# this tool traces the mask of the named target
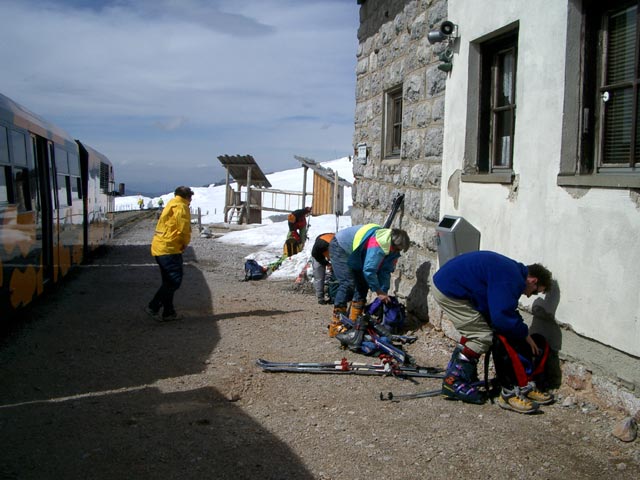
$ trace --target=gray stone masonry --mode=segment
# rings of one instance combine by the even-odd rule
[[[357,72],[354,150],[359,143],[366,143],[368,152],[366,164],[354,160],[354,176],[352,218],[353,224],[383,223],[393,200],[400,192],[405,194],[404,205],[392,225],[407,231],[411,239],[411,249],[400,258],[391,288],[406,302],[408,312],[415,322],[427,322],[429,311],[427,302],[428,284],[436,263],[436,226],[439,219],[439,210],[444,114],[444,97],[446,74],[438,69],[441,44],[430,45],[426,34],[447,17],[447,0],[398,1],[394,0],[379,0],[365,3],[362,8],[357,57]],[[400,155],[392,158],[383,158],[384,114],[385,93],[402,86],[402,138]]]

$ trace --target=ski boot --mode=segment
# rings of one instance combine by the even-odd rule
[[[349,319],[353,322],[355,323],[363,312],[365,303],[363,300],[359,300],[361,301],[352,301],[349,314]]]
[[[336,337],[344,348],[348,348],[350,351],[357,352],[359,351],[363,341],[365,333],[369,323],[369,317],[366,315],[362,315],[354,322],[354,326],[350,330],[337,334]]]
[[[464,346],[458,345],[454,351],[448,365],[442,385],[442,395],[448,399],[460,400],[467,403],[482,404],[485,402],[485,396],[480,392],[476,386],[479,382],[477,374],[477,367],[479,356],[475,358],[470,358],[462,353]]]
[[[346,327],[343,324],[341,320],[341,315],[346,314],[346,306],[334,306],[331,323],[328,326],[328,333],[329,337],[334,337],[338,334],[346,331]]]

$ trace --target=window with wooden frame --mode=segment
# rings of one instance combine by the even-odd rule
[[[385,93],[385,125],[383,150],[385,158],[396,157],[400,157],[401,152],[402,130],[402,86],[399,86]]]
[[[480,71],[481,75],[479,104],[480,108],[479,116],[477,168],[478,173],[499,173],[511,171],[513,166],[514,137],[516,113],[516,100],[515,96],[516,88],[517,50],[518,35],[517,31],[513,31],[484,43],[480,46]]]
[[[562,161],[558,184],[611,187],[615,188],[640,187],[640,58],[639,1],[611,0],[604,2],[593,0],[583,0],[581,24],[573,27],[576,33],[572,36],[581,38],[581,94],[575,102],[575,119],[573,129],[578,132],[576,147],[567,148]],[[572,107],[570,96],[565,102],[565,111]],[[569,31],[573,28],[570,17]]]
[[[594,115],[587,118],[586,140],[593,144],[593,148],[584,148],[581,169],[587,173],[612,173],[637,172],[640,156],[640,127],[638,123],[639,85],[638,45],[640,29],[638,27],[638,2],[611,2],[607,2],[607,10],[600,6],[588,16],[589,34],[586,40],[594,46],[599,44],[598,60],[587,74],[585,91],[594,105]]]

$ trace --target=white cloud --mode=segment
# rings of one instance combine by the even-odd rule
[[[183,156],[200,160],[223,154],[249,153],[276,167],[286,160],[292,166],[294,153],[325,160],[351,152],[354,107],[357,6],[355,1],[233,0],[160,0],[95,2],[87,0],[48,1],[28,0],[3,0],[3,27],[0,31],[0,63],[13,66],[2,73],[0,91],[97,148],[123,169],[115,170],[118,177],[127,175],[122,149],[137,142],[140,156],[152,151],[155,165],[169,164],[175,156],[163,155],[177,139],[154,136],[153,130],[188,135],[182,140]],[[207,151],[195,151],[206,144]],[[222,150],[214,150],[218,141]]]

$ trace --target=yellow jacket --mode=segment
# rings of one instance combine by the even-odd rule
[[[151,246],[151,254],[155,256],[175,254],[181,254],[190,242],[191,236],[191,227],[190,218],[189,201],[179,196],[176,196],[169,201],[163,210],[157,224]]]

